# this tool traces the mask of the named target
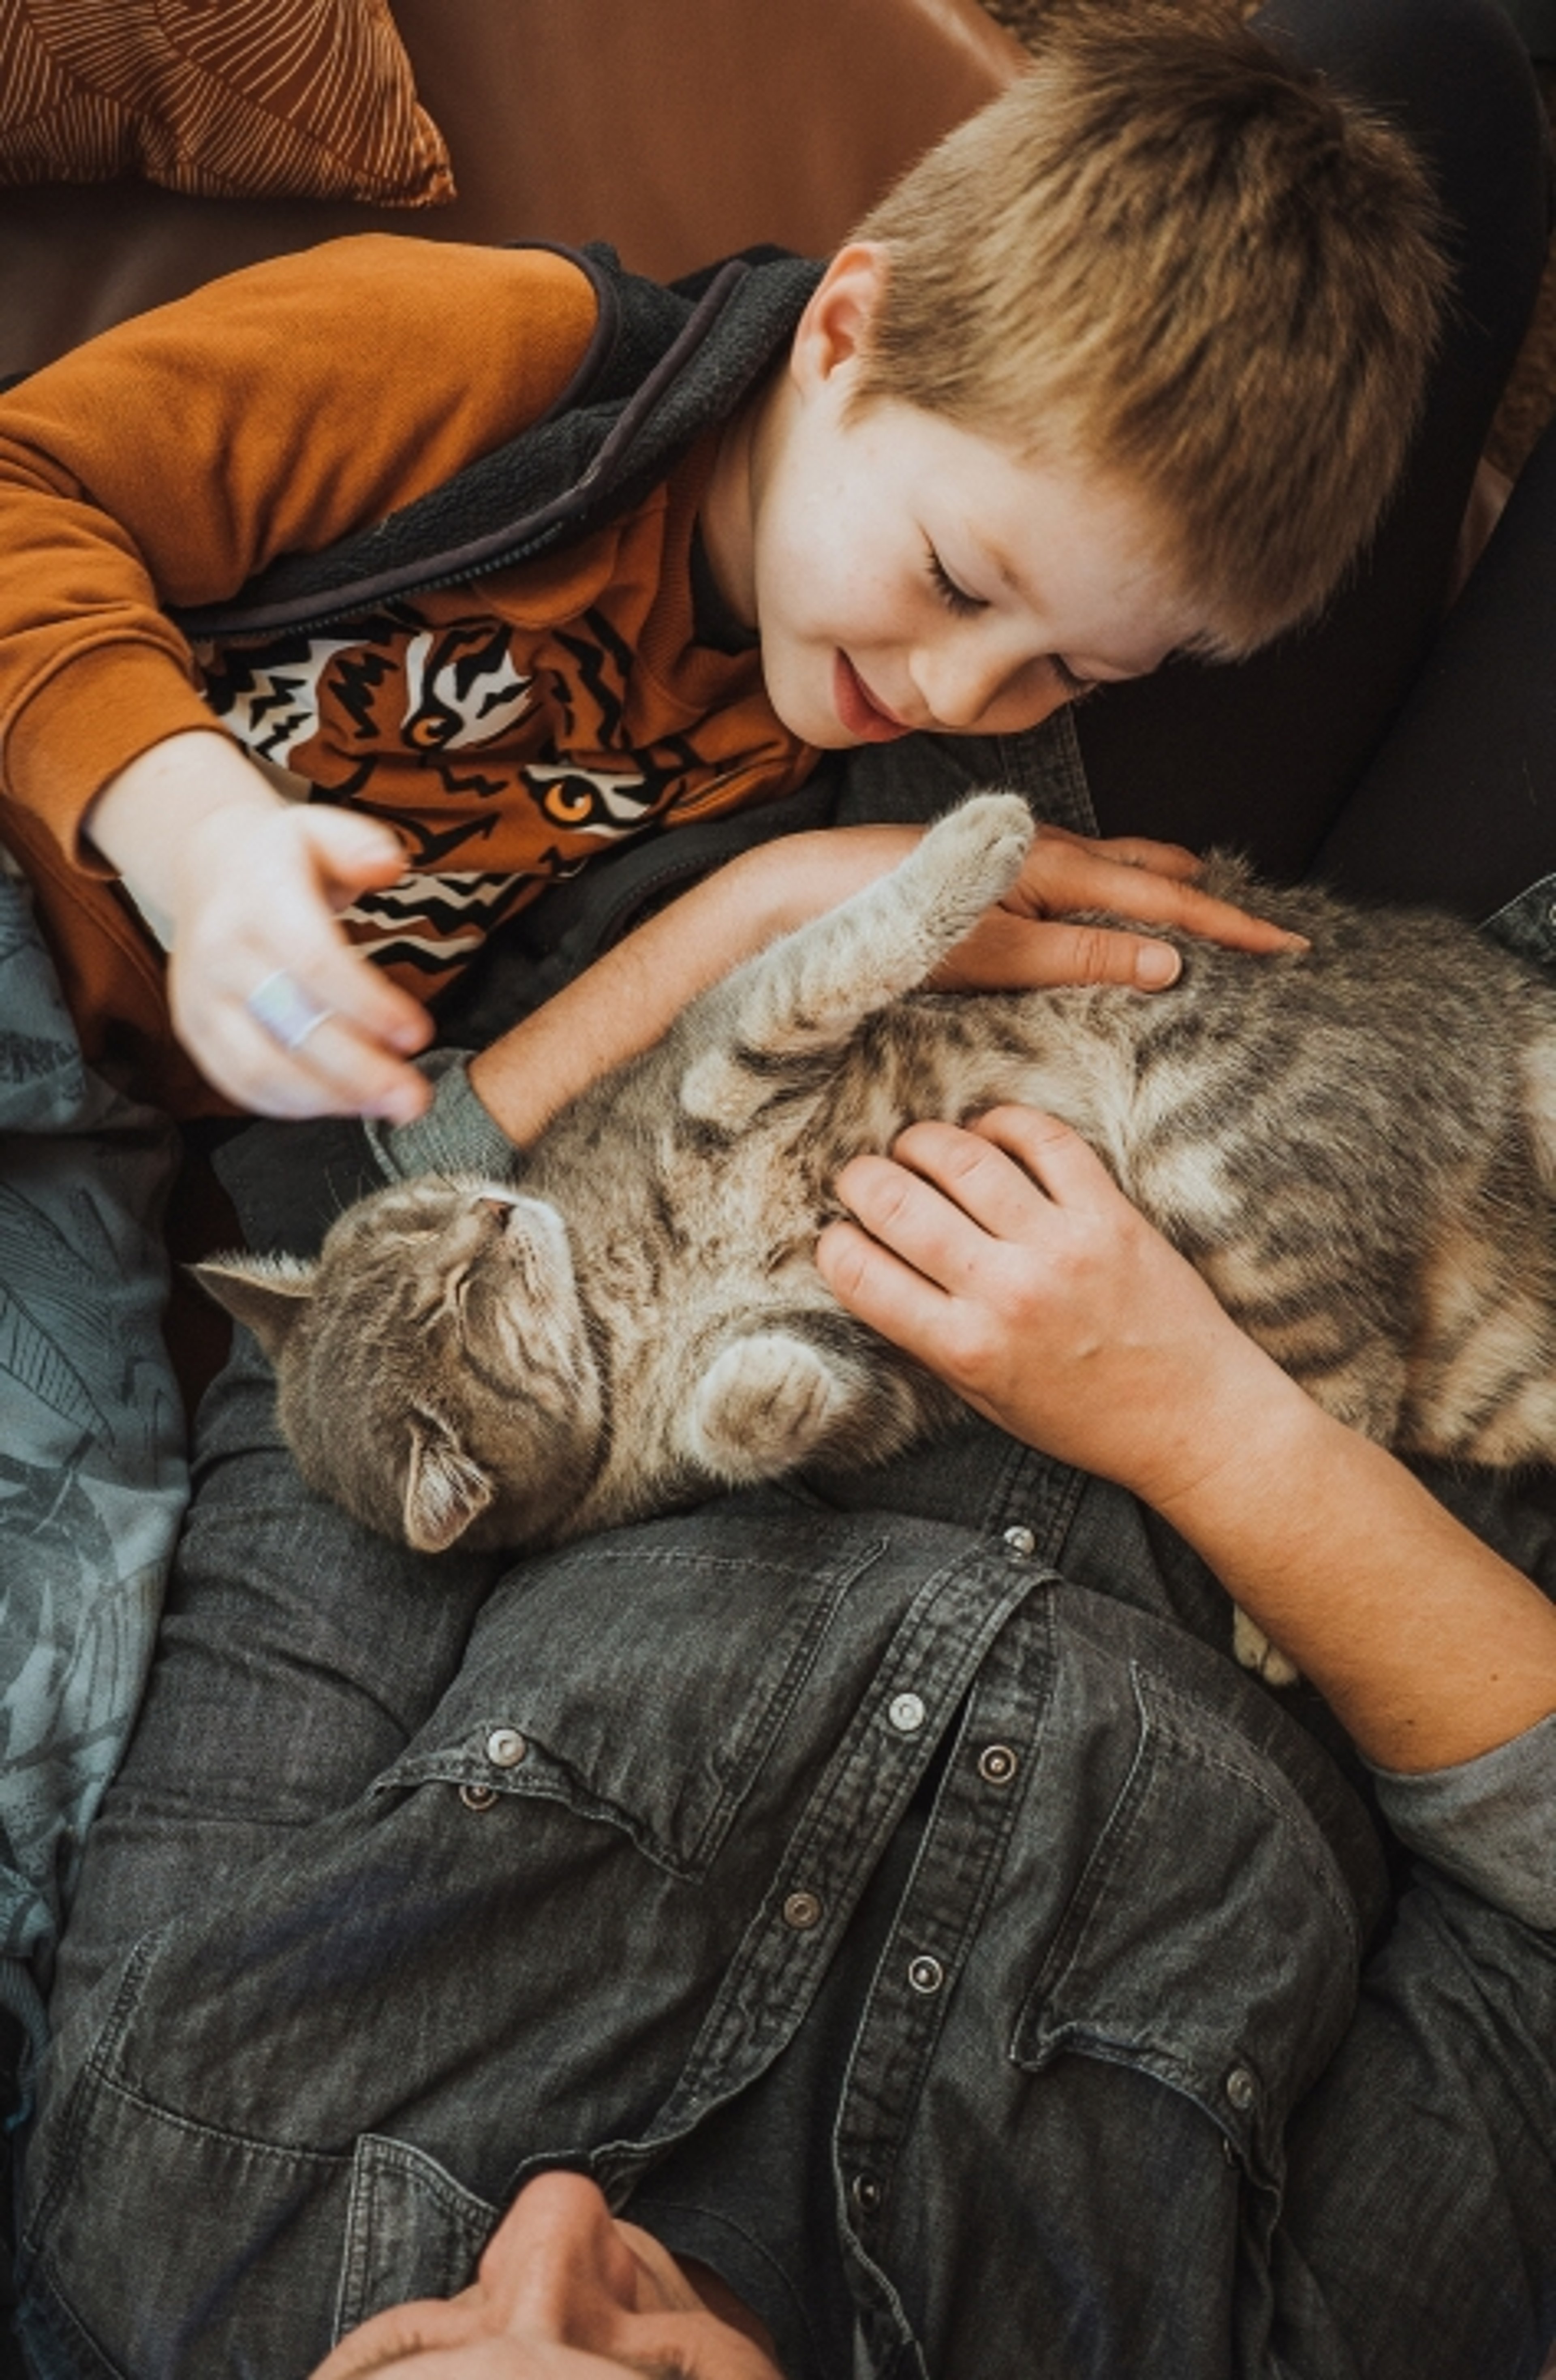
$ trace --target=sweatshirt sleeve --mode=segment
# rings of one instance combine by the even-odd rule
[[[1417,1774],[1375,1771],[1380,1808],[1404,1844],[1492,1904],[1538,1929],[1556,1933],[1556,1717],[1554,1713],[1501,1747],[1453,1767]]]
[[[97,865],[78,843],[80,818],[104,782],[164,736],[214,723],[199,695],[189,648],[162,607],[222,601],[278,554],[315,549],[384,516],[541,418],[567,386],[596,328],[597,298],[586,272],[564,255],[371,235],[332,242],[244,271],[102,334],[0,397],[0,783],[78,867]]]

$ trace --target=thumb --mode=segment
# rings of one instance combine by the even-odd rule
[[[393,884],[405,871],[407,856],[399,836],[383,821],[326,805],[308,805],[299,813],[305,843],[326,890],[337,904],[359,891]]]

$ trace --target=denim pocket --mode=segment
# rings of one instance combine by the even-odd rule
[[[687,1881],[705,1874],[801,1699],[836,1686],[850,1708],[877,1648],[862,1640],[824,1658],[840,1603],[882,1549],[880,1538],[830,1521],[824,1542],[811,1519],[765,1503],[748,1510],[735,1502],[699,1512],[695,1534],[675,1520],[601,1537],[510,1572],[491,1597],[474,1631],[459,1679],[426,1730],[379,1780],[379,1791],[446,1781],[484,1801],[514,1796],[559,1800],[577,1815],[621,1827],[653,1861]],[[814,1744],[814,1718],[794,1735]]]
[[[1279,2184],[1284,2118],[1333,2051],[1355,2005],[1361,1945],[1355,1912],[1326,1840],[1293,1784],[1210,1710],[1168,1689],[1131,1664],[1139,1727],[1133,1763],[1094,1845],[1018,2019],[1011,2056],[1036,2071],[1066,2052],[1098,2057],[1142,2070],[1197,2102],[1253,2180]]]
[[[393,2138],[367,2133],[359,2140],[354,2161],[334,2335],[336,2341],[377,2313],[412,2300],[450,2298],[468,2285],[502,2211],[468,2190],[425,2152]]]

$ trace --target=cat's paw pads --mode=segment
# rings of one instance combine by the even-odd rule
[[[1240,1608],[1235,1608],[1234,1618],[1234,1652],[1238,1662],[1273,1687],[1288,1687],[1300,1682],[1300,1672],[1290,1659]]]
[[[777,1476],[813,1455],[838,1419],[848,1396],[848,1385],[835,1366],[806,1340],[784,1331],[767,1331],[742,1337],[724,1348],[697,1385],[688,1417],[689,1449],[697,1462],[713,1475],[734,1484]]]
[[[942,819],[931,829],[921,848],[927,858],[946,870],[947,880],[964,899],[970,897],[980,909],[999,899],[1017,879],[1034,834],[1034,820],[1025,801],[1016,794],[992,792],[971,796]]]

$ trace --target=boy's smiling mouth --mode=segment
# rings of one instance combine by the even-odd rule
[[[841,648],[835,653],[833,687],[834,707],[841,723],[850,735],[866,742],[892,740],[912,732],[909,726],[876,700]]]

